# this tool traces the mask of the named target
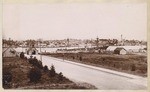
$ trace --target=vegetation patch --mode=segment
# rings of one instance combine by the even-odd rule
[[[112,55],[107,54],[91,53],[62,53],[64,54],[60,53],[47,53],[49,54],[44,54],[46,55],[58,58],[66,59],[71,61],[76,62],[87,64],[100,67],[111,69],[118,71],[124,72],[137,75],[143,76],[147,76],[147,56],[141,55],[122,55],[110,54]]]
[[[6,89],[41,89],[96,89],[96,87],[92,85],[90,86],[79,85],[73,82],[64,76],[62,72],[58,73],[56,73],[55,69],[56,68],[52,65],[49,69],[48,66],[43,66],[41,61],[37,60],[37,59],[32,57],[28,59],[22,54],[21,57],[3,58],[3,78],[2,80],[3,84],[3,88]]]

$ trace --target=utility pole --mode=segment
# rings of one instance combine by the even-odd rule
[[[42,58],[41,47],[41,41],[40,44],[40,59],[42,63]]]
[[[39,39],[40,47],[40,60],[42,63],[42,56],[41,49],[41,45],[42,39]]]
[[[23,44],[22,46],[22,53],[23,51]]]
[[[66,49],[66,51],[68,46],[69,48],[69,38],[67,38],[67,42]],[[68,52],[68,51],[67,50],[67,52]]]
[[[67,38],[67,47],[69,47],[69,38]]]
[[[125,45],[124,44],[124,41],[122,33],[121,35],[121,46]]]
[[[98,35],[96,39],[96,45],[98,49],[99,46],[99,40]]]

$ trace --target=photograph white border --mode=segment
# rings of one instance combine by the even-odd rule
[[[1,45],[0,51],[2,52],[2,39],[3,23],[2,25],[3,18],[2,13],[3,13],[2,9],[3,11],[2,7],[3,9],[3,4],[8,3],[12,4],[15,3],[19,3],[17,4],[24,3],[28,3],[32,4],[41,3],[94,3],[92,2],[101,3],[147,3],[148,5],[148,10],[147,9],[148,14],[148,21],[147,26],[148,24],[147,31],[147,37],[148,45],[147,43],[148,47],[148,67],[149,65],[150,63],[149,64],[150,58],[150,52],[149,54],[150,48],[149,49],[150,43],[149,44],[150,39],[150,31],[149,33],[150,27],[150,22],[149,24],[150,19],[150,17],[149,19],[150,13],[148,11],[149,10],[150,6],[149,5],[150,1],[148,0],[0,0],[0,22],[1,20],[0,25],[0,36],[1,34],[0,39],[1,39],[0,44],[1,44],[0,47]],[[70,91],[73,92],[77,91],[84,92],[146,92],[150,91],[149,86],[148,89],[146,90],[18,90],[12,89],[14,90],[10,89],[12,90],[4,90],[2,87],[2,54],[1,52],[0,55],[1,61],[0,65],[1,65],[0,75],[1,73],[0,80],[1,78],[0,83],[0,91],[6,91],[4,92],[15,91],[13,92],[21,91],[36,92],[38,91],[39,92],[43,91],[48,92],[46,91],[53,92],[67,92],[65,91],[70,92]],[[149,66],[148,68],[148,87],[150,82],[149,76],[150,72],[149,71],[150,67]]]

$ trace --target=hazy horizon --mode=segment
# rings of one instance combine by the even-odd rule
[[[50,40],[48,41],[53,40],[65,40],[69,39],[78,40],[96,40],[98,38],[96,37],[94,38],[88,38],[90,39],[86,38],[85,39],[83,38],[84,39],[74,38],[64,38],[60,39],[62,38],[58,39],[45,39],[39,38],[35,39],[37,38],[33,39],[34,38],[30,39],[31,38],[27,39],[19,39],[7,38],[3,38],[1,39],[10,40],[8,39],[15,41],[19,41],[32,40],[38,41],[39,40],[46,41]],[[125,40],[134,40],[143,41],[147,42],[147,40],[143,40],[133,39],[122,39]],[[112,40],[116,38],[110,38],[112,39],[108,38],[101,38],[97,37],[100,39],[108,39]],[[119,41],[121,41],[121,38],[116,39]]]
[[[94,39],[98,36],[101,39],[120,39],[122,33],[124,39],[133,40],[131,39],[138,40],[142,40],[146,41],[147,39],[147,7],[146,3],[129,4],[115,3],[109,3],[98,4],[94,3],[78,4],[79,3],[71,4],[65,4],[61,3],[63,4],[7,4],[3,5],[3,38],[7,39],[10,38],[16,40],[37,39],[41,38],[45,40],[64,39],[68,38],[79,39]]]

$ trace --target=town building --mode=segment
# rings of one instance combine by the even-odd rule
[[[5,57],[16,57],[17,55],[16,49],[15,51],[12,47],[7,47],[9,48],[3,48],[3,51],[2,56]]]
[[[123,48],[118,48],[120,47],[117,48],[114,50],[114,54],[118,54],[123,55],[127,54],[127,51]]]
[[[140,53],[142,49],[143,50],[143,49],[147,47],[145,46],[110,46],[105,50],[108,52],[115,52],[113,51],[117,48],[124,48],[127,52],[129,54]],[[146,50],[143,51],[144,52],[146,53]]]
[[[30,46],[27,50],[26,48],[26,52],[25,50],[26,54],[30,55],[34,55],[38,54],[38,50],[33,46],[35,45]]]

